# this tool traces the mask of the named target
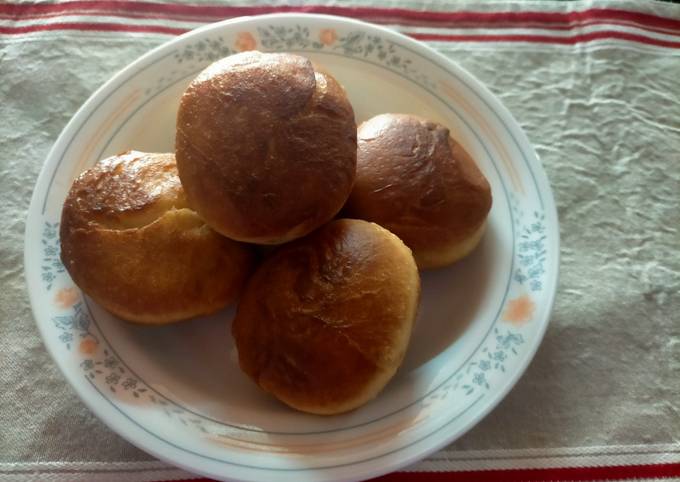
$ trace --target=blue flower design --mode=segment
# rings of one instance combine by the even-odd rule
[[[480,386],[485,385],[487,385],[487,381],[484,373],[480,372],[479,372],[474,375],[472,380],[475,384]]]
[[[105,359],[103,363],[106,368],[110,369],[114,368],[118,366],[119,362],[115,357],[111,356],[110,356],[106,358]]]
[[[521,265],[525,267],[530,265],[534,262],[535,258],[533,255],[522,255],[521,253],[518,257],[520,265]]]
[[[130,378],[128,377],[122,384],[123,388],[127,390],[136,388],[137,386],[138,381],[136,379]]]
[[[513,346],[517,346],[525,342],[522,335],[509,332],[504,336],[499,334],[496,338],[497,340],[497,349],[501,348],[506,350]]]
[[[535,266],[531,268],[528,272],[528,276],[532,279],[536,278],[545,272],[545,271],[542,265],[535,265]]]
[[[534,220],[527,225],[518,229],[521,233],[520,240],[517,245],[518,249],[517,260],[518,267],[514,273],[513,278],[517,283],[522,284],[529,282],[529,286],[532,291],[540,291],[543,285],[540,279],[545,272],[544,266],[546,258],[545,240],[546,240],[544,219],[544,215],[538,212],[534,212]],[[520,219],[522,214],[517,205],[513,204],[512,206],[516,219]],[[520,226],[524,223],[520,222]]]
[[[492,357],[493,359],[499,362],[501,362],[505,361],[507,357],[505,352],[500,350],[499,350],[495,352]]]
[[[42,270],[41,277],[48,291],[51,289],[57,277],[56,275],[65,271],[64,267],[60,259],[60,248],[58,234],[59,222],[54,223],[45,222],[42,235],[41,244],[43,245]]]
[[[514,280],[521,284],[523,284],[527,279],[527,277],[522,273],[521,269],[517,269],[513,277]]]
[[[105,382],[110,385],[115,385],[119,382],[121,377],[118,373],[112,372],[105,378]]]

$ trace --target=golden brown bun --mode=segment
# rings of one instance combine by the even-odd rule
[[[318,414],[334,414],[351,410],[374,398],[391,378],[401,363],[408,344],[419,300],[420,280],[415,262],[409,249],[396,236],[376,224],[358,220],[341,219],[331,222],[305,238],[282,247],[261,265],[249,281],[241,299],[232,329],[238,350],[241,369],[262,388],[297,410]]]
[[[307,234],[334,217],[344,204],[351,190],[356,171],[356,127],[353,110],[342,87],[328,74],[315,71],[309,59],[291,54],[268,54],[252,51],[227,57],[209,66],[188,87],[181,100],[177,121],[176,152],[179,174],[190,204],[215,230],[232,239],[262,244],[279,244]]]
[[[252,265],[252,254],[249,247],[221,236],[208,227],[195,212],[189,209],[177,173],[173,154],[149,154],[132,151],[102,161],[82,174],[74,181],[63,208],[60,232],[62,261],[76,284],[99,304],[121,318],[139,323],[158,324],[168,323],[214,312],[235,300]]]
[[[452,263],[468,254],[478,243],[484,231],[485,221],[492,204],[491,190],[488,182],[475,163],[462,146],[452,139],[446,127],[411,115],[399,114],[381,114],[359,125],[358,141],[357,178],[345,211],[350,216],[376,222],[396,234],[411,248],[420,268],[434,268]]]

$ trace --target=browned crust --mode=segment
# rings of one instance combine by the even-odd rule
[[[60,229],[62,261],[76,284],[87,294],[104,307],[121,318],[142,323],[162,324],[214,312],[234,301],[251,267],[252,254],[246,246],[218,235],[187,207],[172,155],[129,152],[102,161],[75,180],[64,204]]]
[[[347,205],[347,213],[351,216],[376,222],[399,236],[412,250],[422,268],[421,258],[434,259],[439,252],[451,252],[454,246],[463,244],[477,233],[484,224],[492,203],[490,185],[468,153],[451,137],[448,129],[440,124],[405,114],[381,114],[361,124],[358,131],[357,179]],[[444,264],[453,260],[450,256],[443,256]]]
[[[191,205],[217,231],[233,239],[268,244],[280,243],[306,234],[331,219],[341,209],[351,190],[356,170],[356,127],[353,110],[341,86],[328,74],[315,71],[309,60],[293,54],[265,54],[258,52],[245,52],[221,60],[211,65],[192,82],[182,97],[177,120],[176,152],[180,177]]]
[[[68,208],[68,221],[80,226],[91,224],[110,229],[122,229],[143,226],[150,223],[171,207],[178,209],[188,207],[178,175],[173,154],[151,154],[134,151],[124,153],[101,160],[96,165],[82,173],[74,182],[65,203]]]
[[[406,350],[418,304],[420,281],[415,262],[408,248],[394,235],[378,225],[364,221],[344,219],[331,222],[307,237],[282,247],[259,267],[244,291],[232,328],[238,350],[241,369],[264,389],[295,408],[313,413],[330,414],[353,409],[374,397],[392,376],[400,364]]]

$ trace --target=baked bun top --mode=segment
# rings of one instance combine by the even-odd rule
[[[331,75],[316,70],[307,58],[290,54],[268,54],[252,51],[231,56],[216,62],[203,71],[189,86],[182,97],[177,120],[176,151],[179,174],[191,205],[215,230],[232,239],[265,244],[277,244],[305,235],[331,219],[339,211],[349,195],[355,177],[356,161],[356,127],[353,110],[343,89]]]
[[[142,323],[163,324],[217,311],[236,298],[252,266],[253,255],[247,246],[223,237],[211,229],[187,204],[177,173],[173,155],[135,152],[131,151],[102,161],[80,175],[74,182],[64,204],[60,226],[61,258],[75,283],[86,293],[105,308],[121,318]]]
[[[376,224],[358,220],[341,219],[331,222],[308,236],[280,248],[259,267],[246,286],[232,328],[238,349],[241,368],[265,390],[297,409],[318,414],[338,413],[355,408],[374,397],[397,370],[406,350],[419,299],[420,281],[416,265],[409,249],[396,236]]]
[[[64,212],[68,215],[65,220],[67,224],[79,227],[94,226],[106,229],[119,230],[143,227],[155,221],[169,210],[187,208],[188,204],[177,173],[174,155],[167,153],[144,153],[136,151],[130,151],[125,153],[102,160],[79,176],[75,181],[65,203]]]
[[[379,223],[399,236],[417,255],[419,251],[442,248],[461,241],[475,233],[485,221],[492,203],[491,190],[488,182],[471,157],[450,135],[449,129],[440,124],[405,114],[383,114],[372,118],[360,125],[358,131],[358,151],[357,178],[347,206],[348,214]]]

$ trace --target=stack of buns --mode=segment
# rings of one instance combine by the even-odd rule
[[[327,72],[300,55],[247,52],[222,59],[201,72],[187,88],[178,107],[175,154],[128,152],[102,161],[76,178],[63,207],[61,229],[62,259],[74,282],[99,304],[122,319],[145,324],[170,323],[218,311],[240,298],[232,329],[241,369],[267,392],[292,407],[309,413],[333,414],[355,409],[375,397],[395,374],[407,349],[419,302],[421,269],[446,266],[470,253],[482,236],[491,204],[491,187],[472,159],[442,125],[406,114],[381,114],[356,127],[353,109],[342,86]],[[281,245],[258,261],[256,245]]]

